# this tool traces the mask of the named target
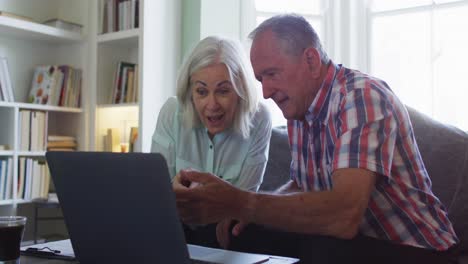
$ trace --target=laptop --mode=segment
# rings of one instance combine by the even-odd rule
[[[47,152],[46,157],[62,210],[75,256],[81,264],[99,263],[195,263],[189,257],[189,250],[193,259],[207,263],[261,263],[269,260],[269,256],[236,252],[190,245],[186,245],[182,227],[178,217],[174,195],[166,162],[162,155],[155,153],[119,153],[97,152]]]

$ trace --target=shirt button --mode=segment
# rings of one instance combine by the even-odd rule
[[[214,146],[210,145],[210,149],[213,149],[213,147]]]

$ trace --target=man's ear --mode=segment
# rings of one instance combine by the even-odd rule
[[[316,48],[310,47],[304,51],[305,58],[309,69],[313,76],[313,77],[317,78],[320,77],[321,71],[321,58],[319,53]]]

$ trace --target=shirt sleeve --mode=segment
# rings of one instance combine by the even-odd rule
[[[263,180],[263,177],[268,159],[269,147],[272,129],[272,125],[271,116],[267,108],[264,104],[260,103],[259,105],[259,109],[255,115],[252,126],[251,137],[249,149],[236,184],[240,188],[244,190],[254,191],[257,192]]]
[[[332,171],[341,168],[360,168],[369,170],[380,174],[390,176],[393,155],[395,147],[398,124],[395,114],[395,105],[390,96],[386,96],[386,93],[392,93],[386,86],[378,84],[372,83],[365,86],[367,87],[360,89],[355,89],[344,97],[340,104],[339,116],[336,125],[339,130],[339,137],[335,145],[332,169]]]
[[[169,172],[172,179],[175,175],[175,162],[176,158],[175,147],[175,135],[177,134],[175,130],[175,124],[173,123],[178,121],[175,117],[178,110],[178,103],[176,97],[170,97],[166,102],[161,109],[158,118],[155,131],[153,135],[152,140],[151,152],[156,152],[162,154],[166,160]]]

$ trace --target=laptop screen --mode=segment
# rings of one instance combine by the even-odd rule
[[[170,182],[169,174],[165,160],[160,154],[152,153],[117,153],[95,152],[47,152],[46,157],[61,206],[75,254],[81,264],[97,263],[189,263],[189,259],[182,228],[176,211],[175,198]]]

